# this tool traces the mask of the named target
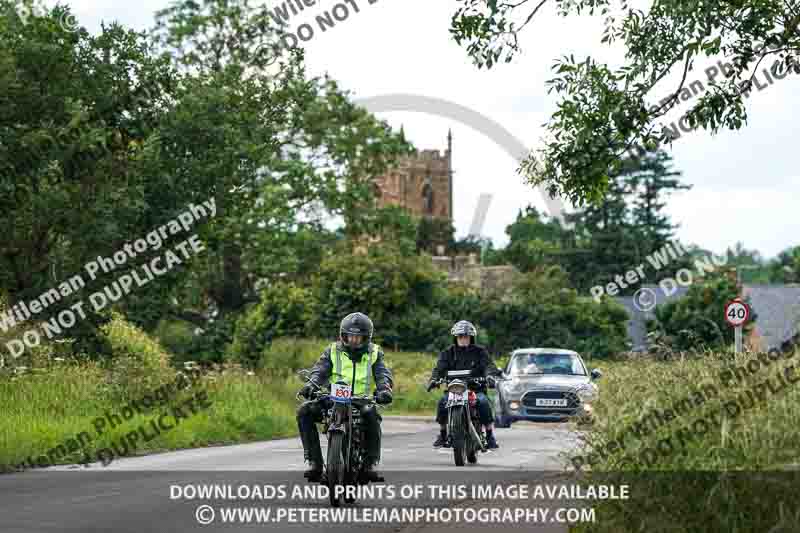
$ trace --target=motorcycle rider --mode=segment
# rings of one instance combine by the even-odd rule
[[[345,381],[353,388],[352,395],[366,395],[371,393],[370,386],[371,382],[376,386],[375,400],[379,405],[392,403],[393,376],[391,370],[384,364],[384,354],[380,346],[372,342],[374,328],[372,320],[365,314],[358,312],[346,315],[340,324],[339,340],[327,347],[312,369],[309,380],[298,393],[308,400],[314,391],[330,382]],[[303,476],[310,481],[320,481],[323,469],[323,460],[316,423],[322,421],[323,405],[316,401],[306,401],[297,410],[297,421],[305,458],[309,465]],[[366,474],[372,482],[380,478],[374,466],[380,461],[381,441],[381,417],[374,405],[368,405],[361,410],[361,419],[365,429],[367,464]]]
[[[465,320],[461,320],[452,327],[453,344],[445,350],[440,353],[436,366],[432,372],[427,390],[430,392],[436,385],[435,381],[440,378],[446,378],[448,371],[465,370],[472,370],[472,377],[487,377],[488,385],[495,386],[495,377],[501,373],[494,364],[486,349],[476,344],[477,330],[473,324]],[[490,402],[486,394],[486,386],[482,384],[476,392],[479,421],[485,427],[488,449],[495,449],[499,448],[493,432],[493,420]],[[446,390],[437,406],[437,415],[436,419],[440,426],[440,433],[432,446],[436,447],[447,447],[447,415],[446,404],[448,396]]]

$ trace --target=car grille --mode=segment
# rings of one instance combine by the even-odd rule
[[[521,403],[526,409],[529,414],[563,413],[568,414],[573,412],[580,406],[580,401],[575,393],[570,391],[529,391],[523,395]],[[567,399],[567,406],[537,406],[536,399]]]

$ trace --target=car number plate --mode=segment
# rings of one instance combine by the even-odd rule
[[[539,398],[541,399],[536,399],[536,405],[539,406],[546,407],[559,406],[563,407],[567,406],[567,399],[543,399]]]
[[[333,383],[331,387],[331,396],[335,402],[344,403],[349,403],[351,400],[352,390],[350,386],[337,384]]]

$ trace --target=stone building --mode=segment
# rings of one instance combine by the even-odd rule
[[[447,148],[443,154],[438,150],[421,150],[414,156],[400,158],[396,167],[382,175],[374,178],[377,202],[380,207],[392,205],[401,206],[413,215],[452,220],[453,216],[452,147],[452,133],[448,131]]]

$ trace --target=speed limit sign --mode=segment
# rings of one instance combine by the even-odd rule
[[[731,326],[738,327],[746,323],[750,316],[750,310],[748,305],[739,299],[737,298],[727,303],[725,307],[725,319]]]

